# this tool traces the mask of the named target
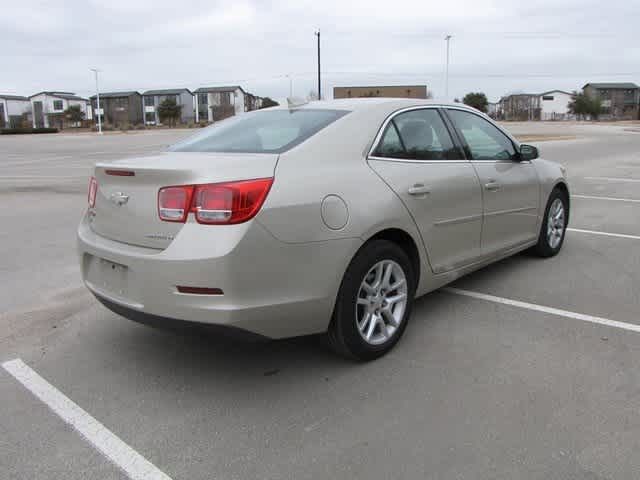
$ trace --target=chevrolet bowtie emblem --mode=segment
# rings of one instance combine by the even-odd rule
[[[116,192],[112,194],[109,196],[111,202],[118,206],[121,206],[127,203],[129,199],[129,196],[121,192]]]

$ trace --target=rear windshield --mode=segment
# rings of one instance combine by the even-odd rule
[[[343,110],[307,109],[297,110],[271,110],[246,113],[220,122],[208,127],[201,132],[189,138],[170,147],[170,151],[183,152],[270,153],[281,153],[301,143],[331,123],[348,113]]]

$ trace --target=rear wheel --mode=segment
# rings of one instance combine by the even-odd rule
[[[346,272],[340,288],[328,334],[329,345],[340,354],[361,360],[370,360],[385,354],[397,343],[404,331],[411,311],[415,289],[415,275],[407,254],[396,244],[386,240],[374,240],[364,246],[353,259]]]
[[[554,189],[549,197],[541,227],[538,242],[532,249],[533,253],[541,257],[550,257],[556,255],[561,249],[564,239],[567,225],[569,210],[569,204],[567,196],[561,189]]]

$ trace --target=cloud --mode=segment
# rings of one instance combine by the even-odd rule
[[[483,90],[493,99],[510,90],[540,91],[552,88],[575,89],[592,80],[640,81],[640,48],[634,46],[637,15],[635,2],[610,0],[604,10],[596,0],[538,0],[534,3],[503,0],[449,0],[440,3],[421,0],[295,0],[240,0],[234,1],[176,0],[68,0],[58,3],[25,0],[3,6],[0,28],[3,33],[3,74],[0,78],[0,92],[27,94],[46,89],[69,89],[85,95],[92,93],[93,79],[89,67],[98,66],[103,70],[101,79],[104,90],[151,88],[239,83],[256,94],[285,97],[290,84],[285,75],[293,74],[296,93],[305,94],[315,86],[316,66],[314,29],[322,29],[323,87],[326,93],[335,85],[366,83],[425,83],[437,94],[442,93],[446,34],[452,34],[450,92],[457,97],[471,90]]]

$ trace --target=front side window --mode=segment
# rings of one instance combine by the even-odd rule
[[[171,147],[170,151],[187,152],[265,153],[281,153],[301,143],[349,112],[342,110],[307,109],[285,110],[257,111],[237,116],[218,122],[199,133]]]
[[[468,147],[468,153],[473,160],[511,160],[516,158],[516,150],[511,140],[497,128],[485,119],[475,114],[465,111],[449,109],[448,113],[457,128],[461,134]]]
[[[61,100],[54,100],[53,103],[53,107],[55,111],[63,110],[63,101]]]
[[[145,96],[144,99],[144,105],[147,106],[154,106],[154,97],[152,96]]]
[[[418,160],[453,160],[462,158],[459,151],[454,145],[442,118],[436,109],[420,109],[398,114],[388,123],[382,138],[374,152],[374,156]]]

